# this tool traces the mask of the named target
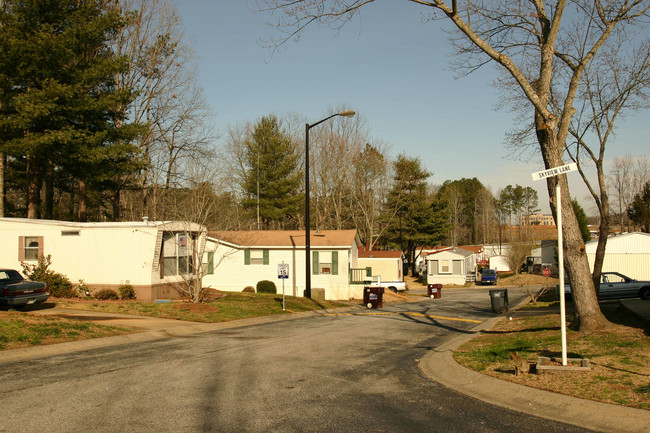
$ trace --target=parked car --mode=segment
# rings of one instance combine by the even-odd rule
[[[601,300],[631,298],[640,298],[646,300],[650,300],[650,281],[638,281],[616,272],[602,272],[598,299]],[[569,284],[565,284],[565,296],[571,296],[571,289]]]
[[[0,269],[0,306],[7,306],[16,308],[20,308],[26,305],[43,302],[48,299],[49,295],[47,291],[47,285],[42,282],[32,281],[24,279],[18,271],[11,269]]]
[[[480,279],[479,283],[483,285],[484,284],[492,284],[496,285],[497,283],[498,277],[497,273],[495,269],[482,269],[481,272]]]
[[[381,281],[381,278],[378,276],[374,276],[370,277],[367,277],[364,283],[365,286],[382,287],[391,291],[395,293],[407,290],[407,286],[405,282],[401,281],[388,281],[390,282]]]

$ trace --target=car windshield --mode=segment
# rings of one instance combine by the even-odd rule
[[[22,276],[17,271],[13,270],[0,270],[0,281],[5,280],[17,280],[15,279],[21,280]]]
[[[496,275],[496,271],[491,269],[486,269],[488,270],[482,270],[482,275]]]

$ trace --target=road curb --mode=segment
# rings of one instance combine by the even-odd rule
[[[472,329],[471,333],[457,337],[429,352],[419,362],[420,371],[430,379],[450,389],[473,398],[508,409],[555,421],[561,422],[601,432],[642,433],[650,431],[650,411],[587,400],[537,389],[502,380],[473,371],[457,363],[453,356],[454,351],[462,344],[476,337],[480,331],[490,328],[506,318],[507,314],[488,320]],[[512,310],[518,309],[530,301],[526,299]]]

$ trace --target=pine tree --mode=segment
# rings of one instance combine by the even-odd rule
[[[427,178],[432,175],[422,167],[419,158],[409,158],[404,155],[399,155],[393,165],[394,171],[393,185],[388,195],[387,202],[387,211],[394,213],[390,220],[390,227],[386,230],[384,238],[391,245],[398,246],[403,252],[414,274],[415,261],[417,248],[435,244],[443,237],[447,227],[444,221],[443,209],[438,205],[432,205],[427,198]]]
[[[111,49],[109,42],[123,22],[118,10],[112,2],[99,0],[80,1],[74,0],[35,0],[29,1],[5,0],[0,15],[0,25],[3,30],[0,36],[0,151],[7,153],[15,164],[24,165],[27,176],[25,188],[27,192],[27,218],[38,218],[42,184],[46,184],[46,193],[53,194],[54,176],[69,176],[78,186],[78,219],[85,220],[85,191],[89,188],[105,187],[110,179],[138,168],[136,151],[129,141],[141,130],[137,125],[127,124],[120,113],[133,97],[131,90],[116,91],[115,76],[129,66],[127,60],[117,57]]]
[[[276,117],[272,115],[262,118],[255,126],[250,138],[246,142],[246,170],[243,187],[247,195],[241,204],[250,212],[252,216],[256,216],[259,202],[260,229],[283,228],[299,213],[305,195],[299,193],[302,177],[298,169],[298,158],[295,147],[287,133],[283,131]]]

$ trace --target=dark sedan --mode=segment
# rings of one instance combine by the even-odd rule
[[[0,269],[0,307],[7,307],[20,308],[26,305],[43,302],[48,299],[49,295],[47,291],[47,285],[42,282],[32,281],[24,279],[18,271],[11,269]]]

